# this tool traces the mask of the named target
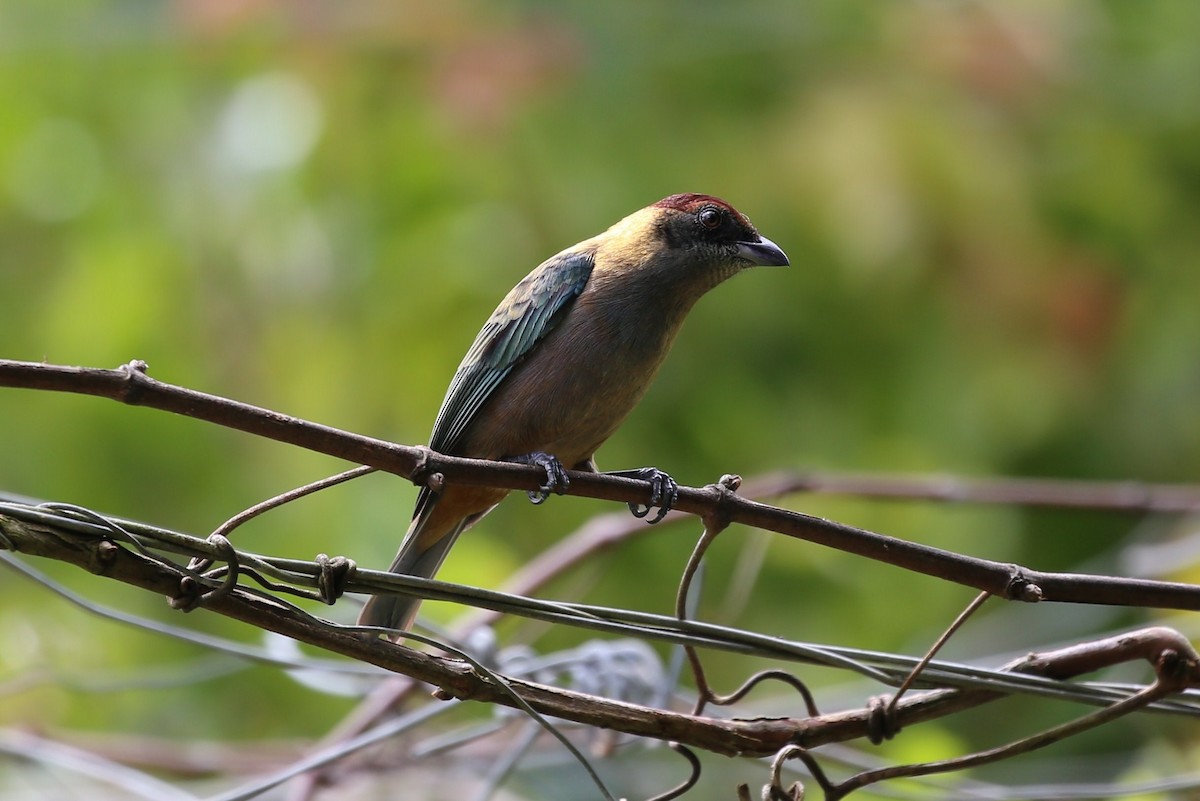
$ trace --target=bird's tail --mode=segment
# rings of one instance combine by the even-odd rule
[[[428,578],[434,577],[457,538],[474,520],[469,516],[454,522],[446,532],[431,531],[435,517],[430,514],[436,504],[430,503],[412,522],[394,560],[389,568],[390,572]],[[375,595],[370,598],[359,615],[358,625],[384,627],[406,632],[414,622],[421,600],[417,596]]]

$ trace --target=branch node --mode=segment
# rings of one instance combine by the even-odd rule
[[[417,446],[415,449],[418,454],[416,463],[409,473],[408,478],[418,487],[425,486],[434,489],[430,484],[434,481],[434,478],[440,474],[435,472],[431,473],[431,463],[434,457],[434,452],[426,446]],[[440,480],[444,482],[444,475]]]
[[[149,366],[145,360],[135,359],[120,366],[118,370],[123,373],[126,379],[122,386],[120,397],[121,401],[129,405],[138,405],[144,389],[143,383],[139,379],[147,377]]]
[[[1158,681],[1180,690],[1184,689],[1192,683],[1196,674],[1198,665],[1194,653],[1190,653],[1169,647],[1163,649],[1154,660],[1154,668]]]
[[[433,465],[436,456],[435,452],[425,446],[418,446],[414,449],[418,452],[417,462],[409,474],[409,478],[416,486],[425,488],[437,495],[441,494],[445,488],[446,480],[444,473],[435,469]]]
[[[896,708],[890,701],[889,696],[883,695],[871,697],[868,701],[867,734],[870,742],[874,745],[878,745],[895,737],[901,730]]]
[[[176,595],[167,599],[171,608],[179,611],[190,612],[199,605],[200,583],[191,576],[185,575],[180,578]]]
[[[193,575],[185,575],[181,577],[177,594],[168,600],[171,607],[186,613],[215,600],[219,600],[229,595],[236,586],[240,571],[239,555],[229,539],[219,534],[213,534],[206,539],[220,551],[220,559],[226,563],[225,577],[221,585],[206,592],[199,592],[203,584],[199,578]]]
[[[318,597],[325,604],[332,605],[344,594],[346,584],[356,576],[357,566],[355,561],[343,556],[330,557],[323,553],[319,553],[315,560],[320,569],[317,581]]]
[[[713,490],[716,496],[713,508],[702,516],[707,530],[714,533],[721,531],[728,527],[733,517],[732,501],[736,499],[736,493],[742,482],[741,476],[734,474],[723,474],[715,484],[710,484],[707,488]]]
[[[107,573],[108,569],[112,565],[121,549],[117,544],[109,540],[100,540],[96,546],[96,560],[90,567],[90,572],[100,575]]]
[[[1031,603],[1037,603],[1043,600],[1044,596],[1042,589],[1039,585],[1032,583],[1027,583],[1020,590],[1019,600]]]
[[[1010,578],[1006,590],[1006,597],[1010,600],[1016,600],[1029,603],[1036,603],[1042,601],[1044,597],[1043,589],[1036,583],[1029,580],[1024,569],[1016,565],[1012,565]]]

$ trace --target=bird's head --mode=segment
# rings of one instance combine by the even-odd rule
[[[652,290],[670,294],[686,305],[734,274],[753,266],[786,266],[790,261],[779,247],[759,233],[746,217],[723,200],[704,194],[680,194],[670,196],[623,219],[603,234],[576,247],[594,251],[596,259],[595,281],[613,280],[628,284],[635,275],[638,279],[628,291]]]
[[[737,269],[754,266],[787,266],[791,262],[778,246],[760,234],[747,217],[722,200],[708,195],[690,193],[669,196],[650,207],[653,213],[665,247],[683,256],[706,263],[727,264]]]

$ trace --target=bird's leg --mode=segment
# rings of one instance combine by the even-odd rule
[[[546,473],[546,482],[536,491],[531,491],[527,493],[530,500],[533,504],[541,504],[549,497],[550,493],[564,494],[569,487],[570,481],[561,462],[551,454],[539,451],[507,459],[514,462],[541,467]]]
[[[641,468],[617,471],[605,471],[606,475],[618,476],[637,479],[650,482],[652,487],[651,502],[644,506],[634,503],[627,504],[634,517],[645,518],[655,506],[659,508],[657,514],[646,522],[653,524],[661,521],[674,505],[678,495],[678,484],[669,474],[654,467]]]

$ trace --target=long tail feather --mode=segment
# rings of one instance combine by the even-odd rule
[[[433,532],[427,531],[431,509],[426,509],[423,514],[414,519],[389,570],[394,573],[430,578],[435,575],[458,536],[474,521],[470,517],[459,520],[449,532],[435,538],[431,545],[427,545]],[[407,632],[415,619],[422,599],[414,596],[376,595],[369,599],[358,617],[358,625],[379,626]]]

